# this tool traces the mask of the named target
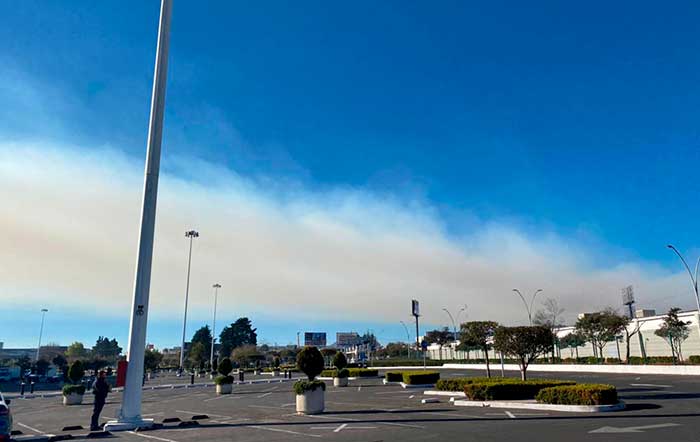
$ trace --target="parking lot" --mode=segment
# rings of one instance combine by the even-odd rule
[[[556,377],[588,382],[601,382],[615,384],[627,406],[626,411],[598,414],[550,412],[527,410],[456,407],[443,397],[438,403],[420,404],[425,397],[422,390],[405,390],[395,385],[383,385],[380,379],[355,380],[346,388],[328,387],[326,393],[326,413],[314,416],[296,416],[292,383],[269,377],[270,383],[235,385],[233,395],[216,396],[213,387],[178,388],[144,391],[143,415],[156,421],[173,420],[160,429],[142,432],[113,433],[113,439],[173,442],[230,440],[237,441],[260,441],[318,439],[345,441],[465,440],[492,441],[511,440],[515,437],[537,436],[538,440],[657,440],[665,438],[684,441],[700,440],[700,387],[693,377],[663,376],[579,374],[571,373]],[[63,407],[59,397],[12,400],[15,430],[23,431],[16,440],[44,438],[48,435],[71,435],[75,438],[85,437],[87,430],[62,431],[63,427],[81,425],[87,428],[92,408],[92,396],[86,393],[84,406]],[[113,393],[103,411],[103,420],[114,417],[122,394]],[[470,370],[440,370],[443,377],[480,375],[484,373]],[[188,423],[198,414],[197,424]],[[553,377],[532,373],[531,377]]]

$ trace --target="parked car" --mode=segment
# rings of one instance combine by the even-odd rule
[[[12,427],[13,422],[10,407],[10,400],[5,398],[0,391],[0,441],[10,441],[11,437]]]

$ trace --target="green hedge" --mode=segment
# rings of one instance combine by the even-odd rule
[[[464,385],[464,391],[468,399],[481,401],[488,400],[513,400],[534,399],[538,392],[544,388],[565,385],[575,385],[574,381],[546,380],[534,380],[522,381],[513,379],[473,383]]]
[[[293,386],[294,392],[298,395],[302,394],[308,391],[314,391],[320,387],[324,392],[326,389],[326,385],[323,381],[317,380],[310,381],[306,380],[301,380],[296,382]]]
[[[374,365],[385,367],[410,366],[423,366],[423,359],[382,359],[374,361]],[[451,363],[457,361],[439,360],[434,360],[426,359],[426,366],[442,366],[443,363]]]
[[[319,376],[322,377],[336,377],[338,372],[338,370],[336,369],[324,369]]]
[[[612,385],[598,384],[582,384],[578,385],[571,385],[551,387],[541,389],[534,398],[539,402],[550,404],[581,405],[608,405],[617,404],[618,400],[616,388]]]
[[[349,373],[349,377],[378,377],[378,373],[379,373],[377,369],[357,368],[350,368],[348,369]]]
[[[385,373],[385,380],[388,382],[402,382],[403,380],[403,372],[399,371],[389,371]]]
[[[692,355],[688,357],[687,362],[689,362],[691,364],[700,364],[700,355]]]
[[[67,384],[63,386],[62,390],[62,394],[66,396],[75,393],[82,395],[85,393],[86,389],[87,388],[83,385],[79,385]]]
[[[437,381],[436,386],[436,390],[443,391],[460,392],[464,391],[464,387],[469,384],[476,383],[490,382],[491,381],[502,380],[505,378],[499,378],[474,377],[472,378],[459,378],[441,379]]]
[[[412,385],[435,384],[440,378],[440,373],[436,371],[404,371],[403,374],[403,381],[405,384]]]

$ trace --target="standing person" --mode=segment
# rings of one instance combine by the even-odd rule
[[[106,372],[101,369],[93,385],[93,393],[95,397],[94,402],[93,414],[92,414],[90,430],[93,431],[97,431],[101,429],[99,425],[99,416],[105,404],[107,395],[112,389],[106,381]]]

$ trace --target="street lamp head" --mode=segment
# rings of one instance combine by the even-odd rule
[[[43,308],[42,310],[41,308],[41,312],[48,312],[48,309]]]
[[[212,286],[214,288],[219,288],[223,287],[219,284],[217,283]]]
[[[190,230],[190,231],[185,232],[185,237],[190,238],[190,237],[195,238],[199,237],[199,233],[198,232],[194,230]]]

